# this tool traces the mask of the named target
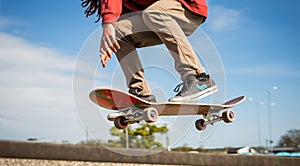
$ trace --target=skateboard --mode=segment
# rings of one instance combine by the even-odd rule
[[[165,102],[149,102],[139,98],[131,94],[117,90],[109,88],[98,88],[90,92],[89,97],[94,103],[102,107],[110,110],[114,110],[115,112],[108,114],[107,119],[114,122],[115,127],[119,129],[125,129],[129,124],[138,123],[141,121],[145,121],[148,123],[152,123],[157,121],[159,116],[170,116],[193,115],[203,115],[203,118],[195,121],[195,126],[198,130],[202,130],[206,129],[207,125],[217,123],[215,122],[223,121],[226,123],[232,123],[235,119],[235,112],[232,110],[224,110],[232,107],[237,105],[243,102],[246,98],[245,96],[241,96],[228,101],[222,104],[193,103]]]

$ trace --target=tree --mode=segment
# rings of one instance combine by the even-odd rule
[[[131,148],[154,149],[162,149],[163,145],[159,142],[155,141],[155,134],[159,134],[166,133],[168,130],[166,126],[158,127],[156,125],[152,125],[147,123],[148,124],[144,124],[137,128],[133,129],[130,127],[127,128],[128,132],[128,136],[129,140],[128,140],[130,149]],[[110,129],[110,133],[113,137],[114,136],[119,138],[116,140],[110,140],[109,139],[108,144],[113,147],[126,147],[126,129],[122,129],[122,130],[115,128],[117,127],[113,127]]]
[[[283,147],[293,147],[298,150],[298,146],[300,145],[300,129],[291,129],[293,130],[289,130],[285,135],[281,136],[280,140],[279,141],[278,146]]]
[[[27,141],[33,141],[31,142],[35,141],[39,141],[38,140],[37,138],[28,138]]]

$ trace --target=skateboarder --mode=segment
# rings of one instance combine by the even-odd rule
[[[167,47],[175,62],[175,67],[181,76],[183,83],[180,84],[173,90],[179,93],[168,101],[181,102],[191,102],[212,94],[217,91],[217,87],[212,79],[206,74],[204,69],[187,39],[186,36],[190,35],[207,19],[207,7],[206,0],[150,0],[146,1],[142,0],[82,0],[82,6],[86,8],[85,13],[87,17],[96,13],[98,17],[97,23],[102,17],[102,22],[103,32],[100,45],[100,57],[103,67],[106,67],[108,60],[112,57],[112,53],[115,53],[125,76],[130,93],[145,100],[154,102],[156,100],[154,95],[151,94],[150,89],[145,79],[143,68],[136,50],[138,48],[163,44]]]

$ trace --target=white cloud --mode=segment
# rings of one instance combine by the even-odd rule
[[[55,138],[62,129],[78,128],[77,136],[82,132],[74,111],[72,92],[72,75],[75,58],[73,59],[57,50],[39,46],[31,43],[21,38],[5,33],[0,33],[0,108],[0,115],[6,118],[6,124],[2,124],[2,128],[4,132],[0,132],[2,137],[9,137],[21,131],[25,131],[34,136],[51,135]],[[45,124],[53,128],[46,132],[41,128],[37,129],[40,124]],[[28,125],[27,121],[32,123],[30,128],[23,128],[22,125]],[[27,137],[22,134],[15,137]],[[14,125],[20,124],[19,129]],[[20,131],[11,130],[12,128],[17,129]],[[39,132],[33,133],[35,129]],[[65,135],[67,140],[68,135]]]
[[[11,139],[24,140],[30,137],[36,137],[40,140],[55,141],[68,140],[76,143],[86,138],[86,136],[79,122],[78,117],[93,136],[98,132],[97,138],[109,137],[109,129],[113,123],[106,121],[106,115],[103,110],[99,111],[99,108],[89,100],[88,95],[95,85],[107,86],[110,78],[109,73],[102,70],[97,72],[98,56],[94,56],[94,49],[97,55],[98,45],[93,42],[91,43],[97,46],[91,48],[90,44],[86,44],[88,48],[83,49],[77,59],[63,53],[58,50],[45,47],[34,44],[22,38],[5,33],[0,33],[0,124],[1,132],[0,139]]]
[[[15,34],[18,34],[20,36],[27,36],[29,32],[23,29],[20,29],[20,27],[28,27],[28,23],[24,22],[24,20],[20,20],[17,18],[12,18],[0,16],[0,30],[6,30]]]
[[[15,90],[17,94],[22,94],[17,92],[27,91],[26,95],[27,94],[34,94],[30,87],[40,88],[45,91],[49,90],[44,96],[51,92],[55,92],[52,89],[53,87],[58,88],[65,89],[65,87],[71,87],[72,71],[74,60],[68,58],[64,55],[58,51],[47,48],[34,45],[20,38],[8,34],[0,33],[0,59],[1,63],[0,74],[1,84],[0,82],[0,87],[7,91]],[[2,93],[0,98],[3,98],[4,93]],[[29,96],[24,100],[28,100]],[[62,91],[63,94],[66,91]]]
[[[207,21],[207,25],[209,29],[216,31],[233,30],[237,29],[239,24],[241,15],[241,11],[236,9],[228,9],[221,6],[211,6],[209,12],[209,21]]]
[[[1,17],[0,15],[0,28],[6,27],[11,25],[15,25],[16,23],[17,22],[11,19],[5,18],[7,17]]]

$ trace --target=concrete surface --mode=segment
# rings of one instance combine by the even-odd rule
[[[154,164],[177,165],[253,165],[266,165],[279,166],[283,165],[298,166],[300,165],[300,160],[299,158],[267,156],[256,155],[252,156],[242,155],[217,155],[197,153],[168,152],[164,151],[157,153],[154,151],[150,151],[153,155],[142,155],[145,154],[149,154],[149,151],[141,150],[135,150],[119,149],[118,151],[124,154],[135,154],[133,155],[124,155],[114,152],[116,149],[111,150],[98,146],[70,145],[66,145],[46,143],[18,142],[0,141],[0,158],[5,159],[5,158],[26,159],[53,160],[76,161],[108,163],[123,163],[146,164]],[[139,156],[133,156],[135,155],[141,155]]]
[[[114,163],[104,162],[106,163],[100,162],[94,162],[80,161],[76,161],[56,160],[50,160],[30,159],[26,159],[8,158],[0,158],[0,166],[163,166],[165,165],[160,165],[144,164],[124,163]]]

